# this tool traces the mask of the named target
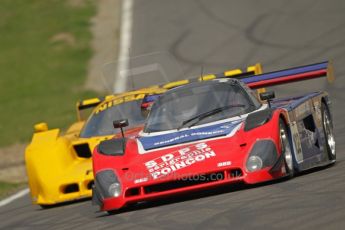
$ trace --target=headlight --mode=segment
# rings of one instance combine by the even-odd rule
[[[109,186],[108,191],[109,195],[115,197],[119,197],[121,193],[121,185],[118,183],[114,183]]]
[[[95,179],[95,185],[97,189],[100,193],[103,198],[118,197],[121,195],[121,185],[114,171],[112,170],[104,170],[102,171],[97,173]]]
[[[249,172],[253,172],[258,170],[262,168],[263,164],[262,159],[260,157],[256,156],[250,156],[247,161],[246,167]]]
[[[272,140],[262,139],[264,140],[260,140],[256,141],[253,147],[250,152],[249,156],[246,163],[246,167],[249,172],[253,172],[259,170],[263,168],[272,166],[277,162],[278,158],[277,150],[275,145],[273,141]]]

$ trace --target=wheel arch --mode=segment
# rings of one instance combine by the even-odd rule
[[[282,120],[283,121],[287,132],[288,139],[289,145],[290,143],[290,148],[292,152],[292,156],[294,172],[297,173],[298,171],[298,163],[296,159],[296,147],[294,141],[292,132],[290,124],[290,120],[289,115],[287,110],[283,109],[282,109],[279,114],[279,119],[278,121]]]

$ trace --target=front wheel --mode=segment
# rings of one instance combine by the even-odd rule
[[[280,124],[279,126],[281,146],[281,154],[282,154],[284,158],[284,162],[286,170],[287,175],[291,178],[293,177],[295,172],[294,173],[293,157],[290,142],[289,143],[287,128],[285,123],[281,118],[280,120]]]

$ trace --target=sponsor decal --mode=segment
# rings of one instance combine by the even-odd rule
[[[176,151],[164,155],[155,159],[149,161],[144,164],[153,179],[157,179],[177,171],[180,169],[188,167],[199,162],[201,162],[216,156],[216,153],[205,143],[197,143],[199,144],[192,145]]]
[[[231,166],[229,165],[231,165],[231,161],[227,161],[223,162],[219,162],[217,165],[217,167]]]
[[[115,98],[115,99],[100,105],[100,106],[96,108],[95,114],[97,114],[107,109],[112,107],[123,103],[126,102],[143,99],[145,96],[145,94],[137,94],[135,95],[130,95],[118,98]]]
[[[140,183],[147,182],[148,180],[148,179],[146,176],[145,178],[135,179],[134,182],[135,184]]]
[[[238,120],[236,121],[219,124],[209,126],[196,129],[190,129],[156,136],[148,137],[143,137],[139,138],[139,140],[143,146],[145,150],[148,150],[167,146],[204,139],[227,135],[234,131],[243,120]]]

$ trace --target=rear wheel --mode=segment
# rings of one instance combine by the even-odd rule
[[[322,121],[324,134],[325,138],[326,150],[328,157],[330,161],[335,161],[336,159],[335,141],[333,131],[333,125],[329,110],[325,103],[322,103],[321,109],[322,115]]]
[[[290,142],[289,143],[287,128],[285,123],[281,118],[280,121],[280,132],[281,150],[281,154],[282,154],[284,158],[284,162],[287,174],[290,178],[294,176],[294,172],[293,157]]]

